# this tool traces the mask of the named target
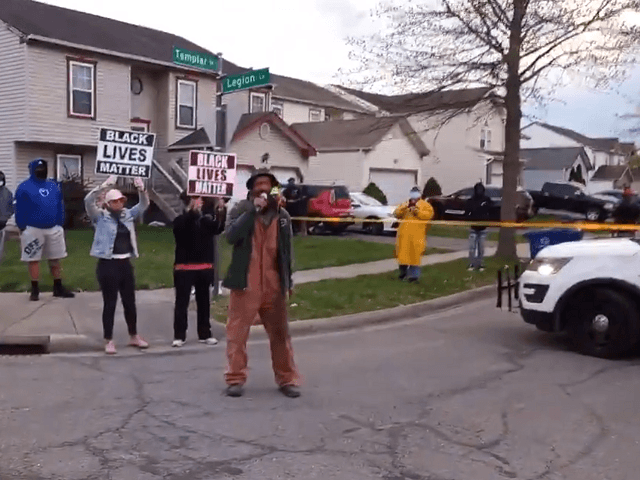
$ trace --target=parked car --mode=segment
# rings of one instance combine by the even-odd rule
[[[431,204],[434,209],[435,220],[465,220],[470,215],[467,206],[468,201],[473,195],[474,190],[472,186],[446,196],[441,196],[431,197],[427,199]],[[533,208],[534,204],[532,197],[526,190],[519,188],[517,194],[516,216],[518,222],[526,221],[533,216],[534,212]],[[485,193],[493,202],[492,208],[490,209],[488,221],[500,221],[500,213],[502,201],[502,187],[486,186]]]
[[[536,212],[541,209],[562,211],[580,214],[584,215],[587,220],[594,222],[598,221],[603,222],[610,216],[615,206],[614,202],[599,198],[586,194],[583,185],[567,182],[545,182],[541,191],[529,191],[534,201],[534,207]]]
[[[286,198],[286,209],[292,217],[310,217],[343,219],[343,221],[332,222],[322,221],[317,222],[311,221],[307,222],[307,226],[312,234],[322,230],[328,230],[332,233],[341,233],[355,222],[344,220],[353,219],[350,195],[345,186],[302,185],[287,185],[282,195]]]
[[[397,221],[393,218],[394,206],[386,206],[374,198],[361,192],[350,193],[352,209],[352,213],[355,218],[369,220],[384,220],[384,222],[362,222],[362,228],[365,233],[379,235],[385,232],[395,232],[397,228]]]

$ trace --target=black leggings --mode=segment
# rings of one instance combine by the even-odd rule
[[[133,268],[129,259],[115,260],[99,259],[97,266],[97,278],[102,292],[104,305],[102,317],[104,336],[105,340],[112,340],[113,336],[114,318],[119,292],[123,303],[125,320],[127,324],[129,335],[137,335],[137,316],[135,300],[135,281]]]

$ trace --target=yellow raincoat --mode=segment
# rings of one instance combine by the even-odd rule
[[[421,264],[421,258],[426,248],[426,236],[428,229],[428,223],[412,222],[401,222],[397,232],[396,248],[395,252],[399,265],[417,266]],[[398,206],[394,212],[394,216],[400,220],[432,220],[434,213],[432,206],[426,201],[422,200],[418,200],[413,211],[409,207],[408,201]]]

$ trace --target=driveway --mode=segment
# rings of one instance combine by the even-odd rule
[[[296,358],[304,378],[303,396],[295,401],[282,397],[274,387],[267,344],[261,340],[249,344],[250,377],[245,398],[234,399],[223,397],[224,346],[158,356],[134,352],[110,359],[98,354],[32,357],[0,357],[0,476],[3,480],[88,479],[138,480],[286,479],[488,480],[505,479],[629,480],[637,478],[640,382],[638,359],[614,362],[580,356],[570,351],[563,339],[538,332],[513,314],[497,311],[489,299],[431,317],[355,331],[295,338]]]

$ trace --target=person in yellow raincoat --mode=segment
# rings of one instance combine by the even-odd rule
[[[433,209],[429,203],[421,199],[421,191],[415,186],[410,193],[410,199],[398,206],[393,215],[401,221],[397,233],[395,254],[399,264],[400,273],[399,279],[418,283],[421,271],[421,258],[426,248],[426,236],[428,229],[428,224],[420,221],[432,220],[434,213]]]

